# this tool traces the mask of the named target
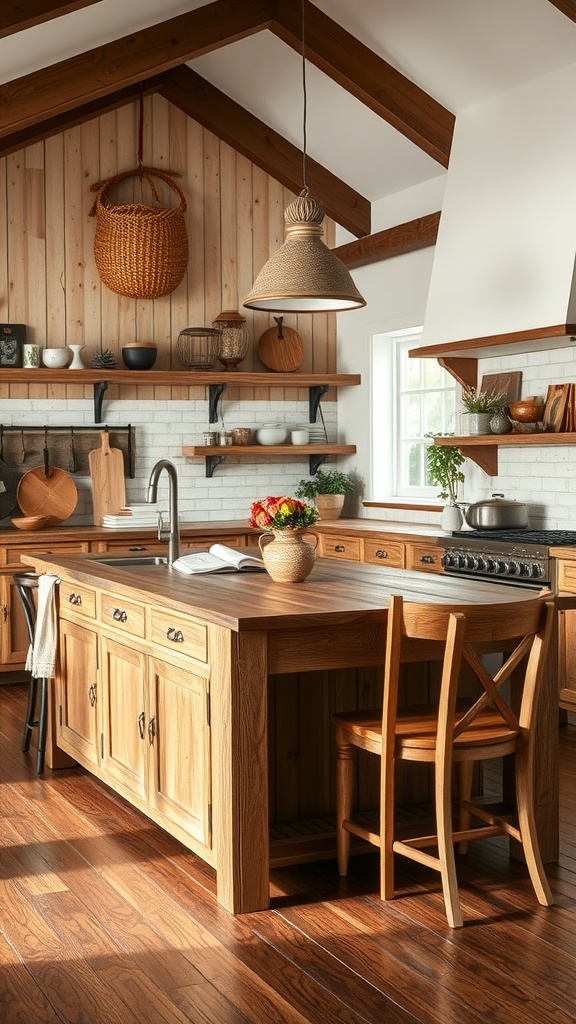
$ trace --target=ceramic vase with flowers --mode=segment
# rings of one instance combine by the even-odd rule
[[[314,565],[317,535],[309,533],[309,528],[320,518],[317,509],[296,499],[285,496],[277,497],[269,496],[253,503],[250,510],[249,525],[266,531],[259,539],[259,545],[266,570],[275,582],[301,582],[307,578]]]

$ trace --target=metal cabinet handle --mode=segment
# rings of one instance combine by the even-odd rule
[[[340,552],[338,553],[345,552],[345,550],[346,550],[344,545],[336,545],[334,549],[335,552]]]
[[[120,622],[125,623],[128,617],[126,610],[116,608],[113,613],[113,619]]]
[[[155,717],[153,717],[149,720],[148,727],[148,733],[149,745],[153,745],[156,732],[155,723]]]
[[[8,620],[8,607],[5,603],[1,606],[2,610],[2,620],[5,624]]]
[[[69,598],[69,603],[73,605],[80,606],[82,603],[82,599],[80,594],[70,593]]]
[[[91,684],[88,691],[88,696],[90,704],[93,708],[95,706],[97,697],[97,689],[95,684]]]
[[[166,633],[166,637],[173,642],[178,643],[184,642],[184,636],[181,630],[178,630],[170,626]]]
[[[420,560],[423,563],[430,564],[434,564],[435,562],[435,557],[430,555],[423,555]]]
[[[143,710],[139,715],[137,720],[138,722],[138,726],[140,738],[143,740],[145,735],[145,713]]]
[[[375,557],[379,558],[380,559],[384,559],[388,557],[388,552],[382,549],[379,549],[375,551]]]

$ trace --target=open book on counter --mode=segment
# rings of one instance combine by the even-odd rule
[[[206,551],[193,552],[189,554],[181,556],[173,562],[173,568],[185,574],[219,573],[235,571],[261,571],[265,569],[264,564],[261,558],[247,554],[241,549],[232,548],[222,544],[214,544]]]

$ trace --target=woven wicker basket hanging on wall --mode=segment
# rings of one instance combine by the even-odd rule
[[[179,285],[186,271],[188,259],[188,241],[185,219],[186,199],[182,190],[172,178],[177,173],[149,167],[141,167],[112,176],[91,186],[91,190],[97,193],[89,215],[97,217],[94,245],[95,262],[101,280],[111,291],[127,297],[151,299],[169,294]],[[130,177],[135,177],[148,182],[155,201],[160,204],[160,196],[152,178],[158,178],[165,182],[179,197],[179,205],[174,207],[152,206],[141,203],[115,205],[111,203],[109,194],[114,185]]]

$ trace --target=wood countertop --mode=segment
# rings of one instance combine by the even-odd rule
[[[140,566],[136,569],[104,565],[101,560],[105,555],[55,554],[26,555],[38,572],[51,572],[71,580],[135,599],[154,603],[236,631],[285,629],[326,624],[350,624],[357,618],[378,620],[392,593],[400,593],[408,600],[441,603],[451,607],[461,607],[478,603],[494,606],[538,598],[538,591],[508,586],[353,563],[342,563],[326,558],[317,558],[312,574],[301,584],[276,583],[265,573],[231,573],[187,576],[167,566]]]

